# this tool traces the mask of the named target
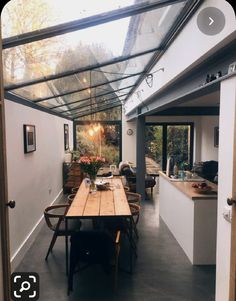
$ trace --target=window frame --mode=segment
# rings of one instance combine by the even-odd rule
[[[145,128],[147,126],[162,126],[162,170],[166,170],[167,158],[167,127],[170,126],[181,126],[181,125],[185,126],[190,126],[190,167],[192,170],[193,162],[193,158],[194,138],[194,122],[146,122],[145,124]]]
[[[120,142],[118,146],[119,146],[119,162],[123,161],[122,160],[122,122],[123,121],[119,120],[106,121],[92,120],[84,121],[76,121],[74,122],[73,131],[73,137],[74,144],[73,146],[75,151],[76,149],[77,140],[76,131],[76,126],[79,125],[88,125],[92,123],[99,123],[102,125],[115,125],[119,126],[120,131],[119,132],[119,140]]]

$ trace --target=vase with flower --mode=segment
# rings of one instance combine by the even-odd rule
[[[91,182],[90,186],[90,190],[91,192],[95,192],[96,190],[96,185],[95,183],[98,170],[102,167],[105,162],[105,160],[103,157],[97,156],[84,156],[79,159],[79,161],[80,167],[83,172],[87,174],[90,179]]]

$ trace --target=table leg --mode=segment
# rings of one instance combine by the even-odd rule
[[[68,220],[66,217],[65,222],[65,232],[66,230],[65,240],[66,256],[66,274],[68,277]]]
[[[130,273],[132,273],[133,269],[133,248],[132,244],[133,240],[133,231],[132,229],[133,225],[132,216],[129,221],[129,226],[130,230],[129,228],[130,234]]]

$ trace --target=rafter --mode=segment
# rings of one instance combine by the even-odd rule
[[[141,56],[149,54],[157,51],[161,51],[161,47],[157,47],[150,49],[134,54],[123,56],[116,57],[111,60],[105,62],[87,66],[63,72],[53,75],[47,76],[37,79],[27,81],[22,83],[12,84],[5,86],[5,90],[8,91],[18,89],[27,86],[29,86],[37,84],[44,82],[58,79],[85,72],[90,71],[97,71],[94,69],[99,69],[107,66],[115,64],[135,58]]]
[[[160,0],[155,2],[147,3],[149,2],[140,3],[122,8],[88,17],[73,21],[53,26],[47,28],[26,33],[8,38],[3,39],[3,44],[2,48],[5,49],[45,39],[64,34],[70,32],[76,31],[95,26],[109,22],[132,16],[146,12],[166,6],[183,1],[181,0]]]
[[[120,97],[123,97],[127,95],[129,93],[124,94],[119,96],[117,96],[107,99],[95,102],[96,103],[92,103],[92,105],[100,105],[101,103],[105,103],[110,101],[111,100],[116,99],[120,99]],[[85,104],[80,106],[79,106],[75,108],[69,109],[62,112],[64,113],[78,110],[82,108],[91,107],[91,104]]]
[[[33,100],[33,102],[37,103],[38,102],[44,101],[49,99],[53,99],[57,97],[67,96],[68,95],[81,92],[81,89],[78,89],[68,93],[55,94],[54,96],[42,99]],[[92,97],[87,97],[89,98],[86,98],[78,100],[64,104],[51,107],[51,109],[53,109],[65,106],[71,104],[77,103],[78,102],[82,102],[90,99]],[[116,92],[130,88],[131,88],[135,85],[132,85],[122,88],[111,91],[95,96],[98,97],[103,96]],[[91,89],[91,87],[89,87],[85,89]],[[106,84],[108,83],[107,81]]]
[[[71,118],[75,119],[90,115],[96,113],[117,107],[121,106],[122,105],[118,102],[115,102],[113,103],[106,107],[106,106],[100,108],[96,110],[89,111],[89,110],[83,112],[83,114],[75,115],[77,116],[73,115],[72,114]]]

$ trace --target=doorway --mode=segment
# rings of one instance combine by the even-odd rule
[[[106,158],[106,164],[110,165],[114,165],[118,166],[119,162],[121,162],[121,153],[122,147],[121,142],[122,138],[121,127],[121,121],[91,121],[87,122],[76,122],[75,127],[75,144],[74,149],[76,149],[80,154],[84,155],[101,156]]]
[[[162,170],[166,170],[167,158],[172,157],[174,161],[180,168],[185,169],[191,169],[193,162],[193,139],[194,123],[146,123],[146,150],[145,148],[146,157],[148,157],[155,161],[160,167]]]
[[[9,282],[10,276],[10,257],[9,234],[8,206],[6,206],[8,197],[7,194],[7,181],[6,158],[6,151],[5,147],[6,143],[5,134],[5,122],[4,101],[3,79],[2,56],[0,56],[0,300],[6,301],[10,300],[9,293],[10,295],[10,286]],[[0,42],[2,41],[0,31]],[[0,45],[0,53],[2,50]]]

